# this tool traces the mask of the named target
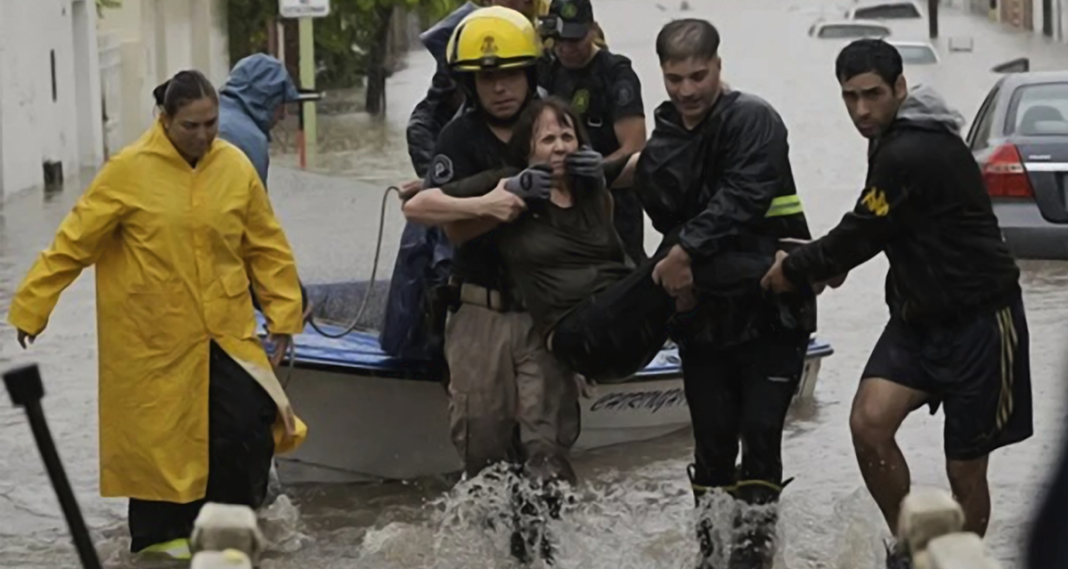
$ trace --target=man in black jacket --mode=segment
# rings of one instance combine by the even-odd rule
[[[788,155],[787,128],[772,106],[755,95],[728,90],[720,81],[719,33],[708,21],[682,18],[665,25],[655,43],[669,99],[655,111],[655,129],[639,160],[636,172],[643,204],[657,230],[665,235],[678,233],[678,242],[656,266],[652,277],[682,304],[695,308],[677,316],[672,333],[680,347],[686,395],[691,412],[695,439],[695,463],[689,473],[699,507],[710,492],[717,489],[748,505],[770,506],[741,509],[745,526],[727,552],[715,552],[715,533],[707,517],[698,525],[703,567],[711,567],[719,557],[730,557],[730,567],[762,567],[770,564],[777,517],[775,504],[784,485],[781,446],[785,416],[801,377],[810,334],[815,330],[815,297],[810,290],[779,296],[763,294],[758,282],[772,264],[780,238],[807,239],[811,237],[794,184]],[[739,292],[724,294],[694,284],[692,264],[711,263],[723,277],[737,279]],[[740,442],[744,450],[740,468],[736,468]]]
[[[853,404],[850,424],[859,465],[868,487],[892,530],[896,527],[900,505],[910,488],[909,469],[893,437],[906,416],[919,407],[945,405],[944,447],[951,489],[965,510],[966,530],[984,535],[991,511],[986,475],[989,452],[1026,439],[1032,434],[1028,331],[1015,262],[1003,240],[979,167],[958,132],[963,121],[930,89],[907,90],[900,56],[893,46],[880,40],[859,40],[842,49],[835,65],[844,101],[859,132],[871,141],[866,187],[856,205],[828,235],[779,258],[762,283],[777,293],[840,276],[884,251],[890,263],[885,290],[891,318],[869,359]],[[894,566],[906,553],[895,546],[888,556],[888,565]]]

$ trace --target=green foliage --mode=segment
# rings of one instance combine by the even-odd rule
[[[315,39],[317,74],[317,86],[324,88],[345,88],[358,85],[371,63],[368,58],[373,40],[379,27],[390,23],[380,21],[380,14],[390,12],[379,8],[392,6],[418,15],[426,22],[436,22],[462,4],[466,0],[332,0],[330,17],[315,20]],[[267,28],[278,15],[278,0],[228,0],[229,38],[232,62],[253,53],[267,49]]]
[[[99,17],[103,17],[103,13],[104,9],[112,9],[121,7],[122,3],[122,0],[95,0],[96,9]]]
[[[231,64],[253,53],[266,51],[268,41],[268,27],[278,14],[278,0],[227,0],[226,5]]]

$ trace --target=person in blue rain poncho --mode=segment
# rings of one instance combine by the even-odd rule
[[[264,188],[268,188],[269,148],[271,130],[284,115],[285,104],[300,101],[300,94],[284,65],[276,58],[260,52],[238,60],[226,82],[219,91],[219,137],[240,148],[256,168]],[[301,285],[303,307],[306,313],[308,306],[306,289]],[[260,303],[253,293],[253,305],[260,311]]]
[[[299,93],[287,70],[279,60],[267,54],[257,53],[241,59],[234,67],[226,82],[220,90],[219,136],[240,148],[254,165],[266,188],[268,176],[270,131],[284,114],[284,104],[299,101]]]

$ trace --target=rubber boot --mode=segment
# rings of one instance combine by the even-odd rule
[[[888,540],[884,542],[886,550],[886,569],[913,569],[912,557],[905,546],[896,540]]]
[[[536,552],[546,565],[551,566],[555,564],[556,549],[547,525],[548,519],[559,520],[564,498],[555,481],[551,480],[546,482],[536,482],[537,491],[533,498],[524,494],[519,486],[520,482],[516,482],[512,487],[513,532],[511,538],[511,553],[520,563],[529,564],[533,562]]]
[[[760,480],[740,480],[735,487],[735,497],[743,504],[735,520],[735,537],[728,569],[771,569],[774,562],[776,531],[778,519],[778,502],[782,491],[793,479],[780,484]]]
[[[708,476],[700,476],[696,471],[696,465],[691,464],[686,468],[695,500],[695,506],[698,510],[698,518],[696,524],[696,530],[700,553],[697,569],[718,569],[713,563],[716,553],[716,542],[714,536],[714,529],[712,520],[701,511],[702,500],[718,489],[725,491],[729,494],[733,494],[734,486],[717,486],[706,484]]]

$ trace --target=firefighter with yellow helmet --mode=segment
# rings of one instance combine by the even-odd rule
[[[501,186],[480,197],[452,197],[439,189],[447,183],[513,164],[509,146],[513,124],[536,94],[535,65],[543,52],[535,27],[523,14],[501,6],[478,9],[459,23],[447,46],[447,61],[472,107],[444,127],[427,173],[426,188],[406,201],[403,210],[411,226],[428,227],[430,232],[443,231],[454,243],[449,284],[455,301],[444,327],[443,351],[449,374],[451,434],[469,477],[490,466],[502,462],[522,469],[524,473],[540,481],[575,480],[568,453],[578,436],[578,391],[574,375],[546,350],[522,301],[510,288],[497,248],[502,226],[516,219],[527,208],[523,199]],[[466,241],[460,236],[474,225],[489,231]],[[512,551],[522,559],[532,543]]]
[[[442,129],[463,107],[465,98],[463,90],[458,88],[446,61],[446,45],[456,27],[461,20],[480,8],[493,6],[511,8],[521,13],[533,22],[549,13],[549,0],[480,0],[465,3],[420,36],[420,40],[437,61],[438,66],[427,94],[412,111],[407,128],[407,141],[409,154],[417,176],[422,179],[433,156],[434,146]],[[604,37],[598,28],[596,42],[599,47],[606,47]],[[419,184],[408,184],[413,188]]]

